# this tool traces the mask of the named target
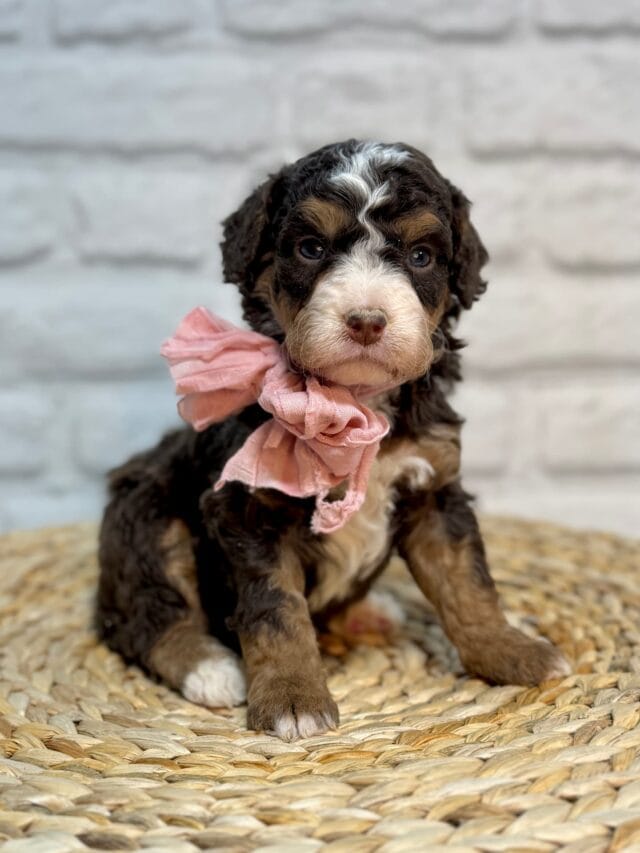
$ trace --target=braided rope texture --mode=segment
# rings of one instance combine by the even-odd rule
[[[95,526],[85,525],[10,534],[0,539],[0,837],[3,851],[129,850],[300,853],[307,851],[405,853],[412,851],[640,851],[640,543],[601,533],[581,533],[547,525],[489,517],[482,522],[491,563],[510,620],[527,632],[540,632],[558,644],[573,663],[574,675],[533,688],[495,687],[464,675],[454,652],[399,560],[382,579],[404,607],[408,620],[389,645],[356,647],[340,658],[327,657],[330,686],[343,718],[338,732],[290,744],[244,729],[245,708],[215,712],[193,705],[123,662],[97,642],[90,626],[96,579]]]

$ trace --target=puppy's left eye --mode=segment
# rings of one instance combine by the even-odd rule
[[[427,267],[431,261],[432,256],[430,250],[424,246],[418,246],[413,248],[409,254],[409,258],[408,259],[410,264],[415,267]]]
[[[310,237],[308,238],[303,238],[298,244],[298,251],[301,256],[308,260],[312,260],[317,261],[322,259],[325,254],[325,248],[321,242],[315,238]]]

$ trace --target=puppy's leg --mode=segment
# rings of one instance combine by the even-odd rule
[[[248,679],[248,708],[247,721],[248,727],[273,733],[286,740],[317,735],[338,724],[338,709],[327,688],[314,629],[304,595],[304,576],[299,562],[293,554],[282,551],[278,565],[268,572],[241,577],[238,584],[238,607],[234,619],[234,626],[239,635]]]
[[[168,683],[180,690],[186,698],[193,702],[211,707],[231,707],[242,703],[246,697],[245,677],[237,656],[219,641],[206,633],[206,619],[201,607],[198,589],[196,563],[189,531],[180,521],[173,520],[165,530],[160,541],[165,577],[183,597],[188,609],[186,615],[167,628],[155,642],[149,653],[149,667]]]
[[[181,521],[157,515],[158,497],[149,484],[114,497],[106,511],[100,537],[100,577],[97,614],[98,629],[109,646],[130,661],[138,663],[182,692],[189,700],[213,707],[231,706],[243,703],[246,693],[244,673],[238,658],[233,652],[207,633],[206,620],[200,605],[196,568],[190,533]]]
[[[533,685],[548,679],[567,675],[570,667],[561,654],[547,641],[531,639],[508,624],[500,608],[497,594],[487,566],[484,548],[475,516],[459,483],[455,481],[425,499],[425,505],[413,511],[402,532],[401,552],[421,590],[434,605],[448,637],[457,648],[466,669],[493,682]]]

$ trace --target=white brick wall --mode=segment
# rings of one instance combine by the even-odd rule
[[[263,173],[319,144],[352,135],[404,140],[426,149],[475,202],[475,220],[493,256],[488,293],[464,320],[462,332],[470,342],[458,405],[468,418],[464,454],[468,485],[479,494],[481,507],[640,534],[640,5],[632,0],[406,0],[143,0],[0,0],[0,393],[0,529],[96,517],[102,501],[102,470],[150,443],[176,419],[171,385],[156,350],[186,310],[202,301],[233,319],[240,318],[234,290],[220,284],[219,223]]]

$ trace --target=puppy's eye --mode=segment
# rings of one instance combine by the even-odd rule
[[[325,256],[325,248],[321,242],[318,239],[311,237],[301,239],[297,247],[300,255],[307,260],[319,261]]]
[[[411,265],[415,267],[427,267],[431,261],[432,256],[430,250],[424,246],[417,246],[410,251],[408,260]]]

